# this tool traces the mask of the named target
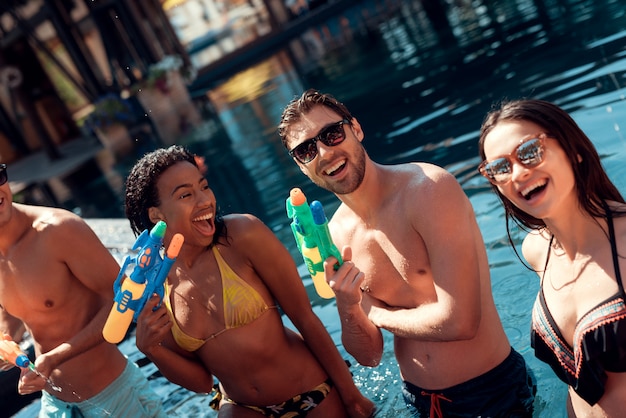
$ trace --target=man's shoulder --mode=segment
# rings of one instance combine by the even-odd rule
[[[429,190],[435,191],[434,184],[438,187],[455,187],[459,186],[457,179],[454,175],[442,167],[435,164],[424,162],[412,162],[391,166],[389,178],[383,180],[387,183],[398,185],[406,189],[413,189],[414,191],[425,192]]]
[[[415,178],[422,179],[446,177],[454,177],[451,173],[442,167],[432,163],[424,162],[408,162],[399,164],[383,166],[386,170],[387,176],[400,176],[407,175]]]
[[[88,227],[87,223],[79,216],[65,209],[40,206],[36,206],[22,205],[23,211],[31,220],[33,229],[37,232],[58,233],[70,232],[70,231],[83,228]]]
[[[349,206],[342,202],[337,209],[330,218],[328,225],[331,231],[332,232],[336,232],[349,230],[353,228],[355,224],[360,222],[360,219]]]
[[[453,174],[444,168],[438,165],[432,163],[424,162],[414,162],[409,164],[414,167],[415,167],[419,170],[426,176],[430,178],[454,178]]]

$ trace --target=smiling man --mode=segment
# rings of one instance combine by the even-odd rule
[[[436,412],[445,416],[490,416],[531,417],[534,394],[534,386],[523,357],[510,346],[493,301],[487,256],[471,203],[454,177],[442,168],[428,163],[381,165],[371,160],[362,144],[365,135],[360,124],[344,105],[331,96],[314,90],[307,90],[284,109],[279,127],[280,139],[302,171],[317,185],[334,193],[342,202],[329,224],[334,241],[342,250],[344,263],[335,273],[333,257],[325,262],[326,278],[335,293],[342,329],[342,340],[346,349],[361,364],[373,367],[378,365],[384,352],[382,328],[393,333],[395,353],[403,380],[403,392],[409,408],[425,416]]]
[[[165,417],[160,401],[137,366],[126,358],[115,345],[105,342],[102,336],[102,328],[112,305],[113,297],[113,284],[120,266],[81,217],[63,209],[13,203],[5,164],[0,164],[0,327],[3,332],[13,336],[21,321],[35,342],[37,374],[29,369],[22,370],[18,386],[19,394],[30,394],[42,390],[40,417],[101,417],[107,415],[115,417]],[[11,366],[0,360],[0,369]]]

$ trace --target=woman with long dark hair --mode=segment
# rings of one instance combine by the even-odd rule
[[[529,232],[522,243],[522,254],[530,266],[540,276],[541,286],[533,309],[531,339],[536,356],[550,365],[560,379],[569,385],[568,412],[570,416],[589,417],[622,417],[626,393],[626,296],[622,272],[626,275],[626,204],[623,197],[604,171],[598,153],[590,140],[567,113],[556,105],[540,100],[516,100],[504,104],[487,115],[480,132],[479,150],[482,160],[479,170],[491,183],[494,190],[504,205],[508,230],[511,220]]]

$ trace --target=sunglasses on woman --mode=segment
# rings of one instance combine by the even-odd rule
[[[493,185],[501,185],[510,181],[512,176],[513,164],[516,162],[527,168],[532,168],[537,166],[543,162],[544,158],[544,141],[547,136],[544,132],[520,143],[510,154],[498,157],[492,160],[486,160],[481,163],[478,168],[479,172],[490,181]]]
[[[7,167],[7,165],[5,164],[0,164],[0,186],[4,185],[8,180]]]
[[[304,141],[289,151],[289,155],[297,159],[300,163],[305,164],[315,159],[318,154],[317,141],[321,142],[327,146],[335,146],[341,143],[345,140],[346,136],[343,126],[345,124],[350,124],[349,120],[345,119],[327,126],[315,137]]]

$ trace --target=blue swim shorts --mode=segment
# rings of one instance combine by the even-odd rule
[[[88,399],[77,402],[63,402],[45,391],[42,392],[41,403],[39,418],[100,418],[106,416],[112,417],[163,418],[167,416],[163,410],[160,398],[156,394],[149,386],[148,380],[144,376],[136,364],[128,362],[123,372],[108,386],[98,394]]]

